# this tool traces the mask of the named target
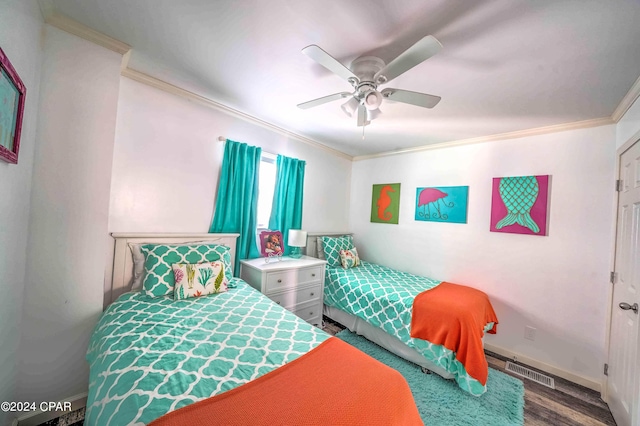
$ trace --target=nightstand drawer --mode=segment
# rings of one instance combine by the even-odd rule
[[[315,282],[320,282],[323,275],[324,264],[323,266],[319,266],[301,269],[298,270],[298,283],[303,284]]]
[[[297,305],[312,302],[317,305],[321,298],[321,286],[319,285],[277,294],[268,294],[269,298],[278,304],[286,308],[295,308]]]
[[[314,282],[321,282],[322,272],[322,266],[306,268],[282,271],[272,272],[267,273],[266,279],[265,292],[271,292],[277,290],[289,288]]]
[[[316,302],[307,304],[296,307],[292,312],[301,318],[310,323],[315,324],[321,324],[322,305]]]

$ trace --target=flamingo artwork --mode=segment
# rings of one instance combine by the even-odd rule
[[[468,187],[428,187],[424,188],[417,188],[415,220],[424,221],[454,222],[459,223],[466,223],[466,211],[468,191]]]

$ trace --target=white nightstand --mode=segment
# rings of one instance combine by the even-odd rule
[[[241,260],[240,277],[242,279],[274,301],[297,315],[301,318],[314,325],[321,326],[322,322],[324,274],[326,261],[307,256],[296,259],[284,256],[280,262],[272,258],[267,264],[264,258]]]

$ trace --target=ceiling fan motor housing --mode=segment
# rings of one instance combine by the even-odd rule
[[[382,102],[383,96],[377,89],[377,84],[374,80],[374,77],[385,65],[384,61],[379,58],[371,56],[364,56],[354,60],[351,64],[352,72],[357,76],[360,81],[356,88],[358,98],[362,100],[362,104],[369,110],[375,110],[379,108]]]

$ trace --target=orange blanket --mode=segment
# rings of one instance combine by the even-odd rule
[[[423,339],[435,344],[442,345],[454,352],[457,358],[464,366],[469,375],[485,385],[488,375],[488,364],[485,357],[482,343],[483,329],[488,322],[495,322],[494,327],[487,332],[495,334],[498,320],[487,295],[483,292],[470,287],[443,282],[436,287],[421,293],[414,299],[412,312],[411,337]]]
[[[305,355],[257,379],[239,387],[169,413],[149,424],[154,426],[203,425],[353,425],[357,424],[376,425],[422,425],[411,391],[406,381],[399,373],[337,338],[330,338]]]

